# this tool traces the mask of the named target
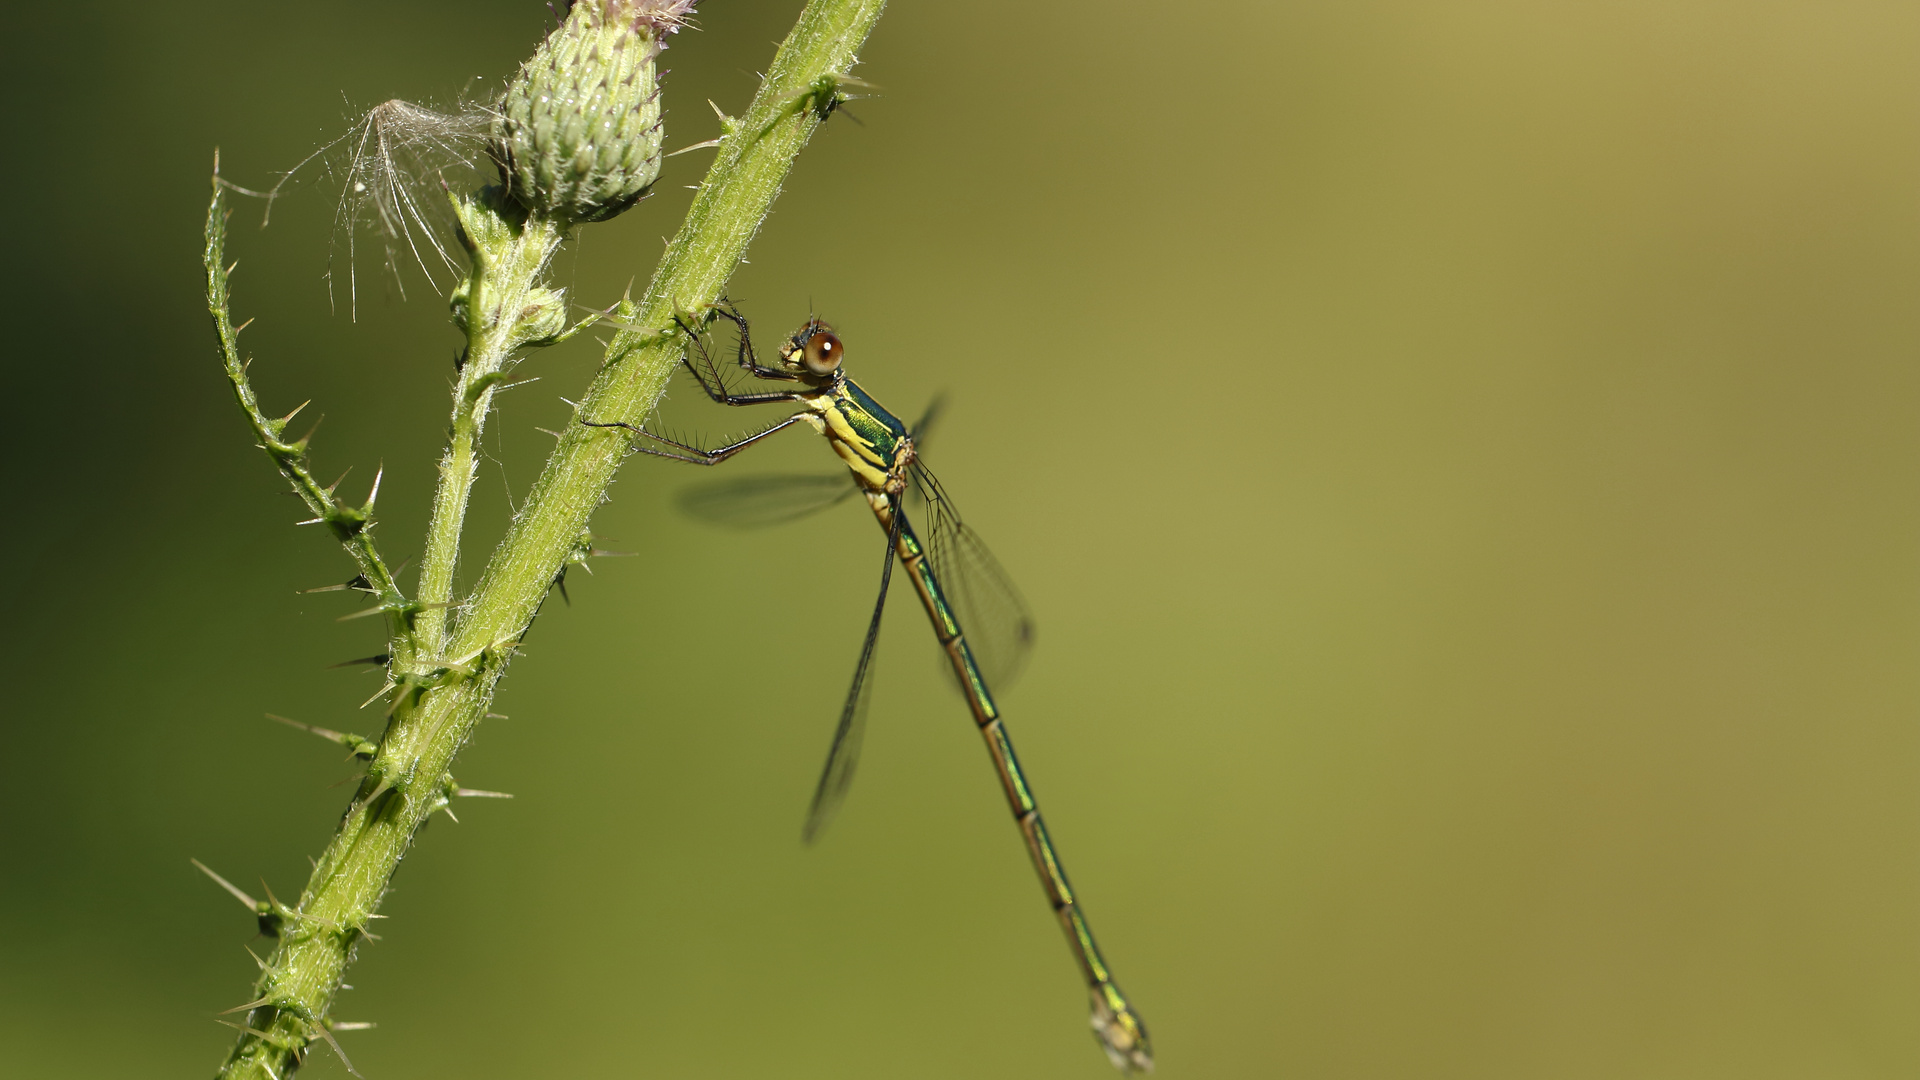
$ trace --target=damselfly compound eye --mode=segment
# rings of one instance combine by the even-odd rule
[[[807,337],[802,350],[802,363],[812,374],[823,376],[830,375],[837,369],[842,360],[843,346],[839,339],[829,330],[817,329]]]

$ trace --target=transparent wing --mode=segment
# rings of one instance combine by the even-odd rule
[[[798,520],[844,501],[859,493],[851,473],[831,474],[759,474],[693,485],[681,491],[676,498],[681,511],[707,522],[739,528],[767,527]]]
[[[936,395],[910,430],[917,449],[923,452],[937,421],[945,408],[946,399],[945,393]]]
[[[1016,586],[981,540],[963,522],[934,475],[917,462],[912,466],[914,487],[925,501],[925,543],[930,562],[990,689],[1010,685],[1024,667],[1035,638],[1035,623]]]
[[[843,710],[803,828],[803,840],[811,844],[829,825],[843,802],[853,779],[862,743],[872,684],[871,674],[899,537],[905,515],[896,513],[889,534],[879,593]]]

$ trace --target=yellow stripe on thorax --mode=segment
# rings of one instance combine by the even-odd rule
[[[884,490],[889,480],[891,461],[882,455],[873,444],[854,429],[842,410],[852,406],[843,395],[828,392],[809,396],[803,399],[816,416],[809,417],[810,422],[827,437],[834,450],[848,466],[862,486],[874,491]]]

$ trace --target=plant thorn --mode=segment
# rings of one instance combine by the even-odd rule
[[[361,1076],[353,1066],[351,1062],[342,1050],[329,1029],[324,1023],[312,1025],[318,1035],[326,1041],[340,1059],[343,1065],[350,1074],[356,1077]]]
[[[295,728],[307,731],[322,738],[348,748],[352,757],[370,761],[378,752],[378,745],[360,735],[339,732],[268,713],[268,718]]]
[[[233,333],[236,337],[251,325],[256,320],[257,316],[249,319],[233,329]]]
[[[196,859],[190,859],[191,863],[254,912],[258,913],[261,907],[260,903],[227,880]]]
[[[228,1015],[249,1010],[273,1003],[274,997],[271,993],[255,1000],[223,1011],[218,1015]]]
[[[302,451],[310,444],[312,438],[324,420],[324,413],[308,430],[306,434],[291,445]]]
[[[392,788],[391,780],[383,776],[378,784],[366,797],[357,804],[356,809],[360,809],[369,805],[376,799]]]
[[[311,399],[307,399],[287,414],[273,423],[282,428],[295,417],[311,403]]]
[[[306,731],[333,742],[342,742],[346,737],[339,732],[298,721],[271,713],[265,713],[266,718],[300,730]]]
[[[453,794],[458,797],[472,797],[502,799],[514,799],[513,795],[509,793],[460,787],[454,789]]]
[[[391,658],[389,654],[383,653],[367,657],[349,660],[326,666],[328,670],[360,665],[383,665],[389,662]]]
[[[727,136],[723,135],[719,137],[692,144],[674,151],[666,153],[662,157],[671,157],[701,149],[720,146]]]
[[[399,685],[390,679],[389,679],[380,690],[360,705],[359,708],[363,709],[372,704],[386,695]]]
[[[381,483],[384,473],[384,467],[383,462],[377,471],[375,479],[363,507],[363,513],[371,515],[378,496]]]
[[[242,1024],[216,1018],[215,1022],[254,1036],[269,1045],[280,1047],[280,1042],[268,1032],[261,1031]]]

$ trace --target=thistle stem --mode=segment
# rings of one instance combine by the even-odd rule
[[[453,396],[448,445],[441,462],[421,571],[419,600],[423,607],[415,622],[423,647],[436,657],[445,651],[449,612],[465,514],[478,468],[478,445],[494,395],[516,350],[527,341],[527,312],[546,313],[558,296],[537,294],[538,284],[563,235],[559,225],[539,215],[518,224],[508,224],[485,200],[457,201],[471,258],[470,276],[455,297],[468,338]]]
[[[747,115],[733,122],[680,230],[669,245],[642,300],[618,313],[627,325],[608,345],[604,367],[578,409],[577,418],[638,424],[653,410],[687,344],[675,316],[701,312],[716,300],[777,195],[792,162],[834,102],[838,86],[884,6],[884,0],[812,0],[779,51]],[[575,424],[567,429],[483,575],[450,651],[456,656],[516,638],[531,621],[552,580],[579,541],[629,448],[619,430]]]
[[[233,268],[224,257],[226,182],[219,177],[217,156],[203,258],[206,269],[208,306],[214,317],[225,374],[257,440],[313,516],[307,523],[325,525],[353,560],[359,572],[352,585],[375,596],[384,612],[393,656],[410,655],[417,650],[410,619],[415,610],[400,591],[371,534],[371,517],[379,483],[377,477],[363,506],[355,508],[337,499],[334,488],[319,484],[309,468],[307,437],[288,442],[283,436],[298,409],[283,419],[271,419],[263,414],[238,347],[238,332],[230,319],[229,276]]]
[[[284,1080],[316,1039],[329,1039],[327,1015],[342,973],[414,835],[453,790],[449,767],[491,701],[499,675],[582,536],[628,448],[614,430],[570,425],[486,568],[447,644],[411,666],[395,666],[391,720],[378,753],[296,907],[284,910],[280,941],[255,986],[243,1034],[220,1071],[220,1077]],[[732,124],[688,214],[639,304],[623,304],[622,317],[631,328],[616,335],[579,412],[589,419],[638,423],[653,409],[686,345],[675,316],[713,304],[767,213],[797,153],[837,101],[837,88],[880,13],[884,0],[811,0],[778,53],[746,117]],[[225,293],[223,195],[217,184],[207,226],[209,302],[230,358],[234,349]],[[436,496],[436,538],[450,536],[442,562],[448,586],[466,494]],[[490,386],[475,397],[470,452]],[[395,622],[395,636],[411,636],[407,618]],[[459,480],[457,470],[443,477],[442,488]],[[454,443],[461,438],[457,404]]]

